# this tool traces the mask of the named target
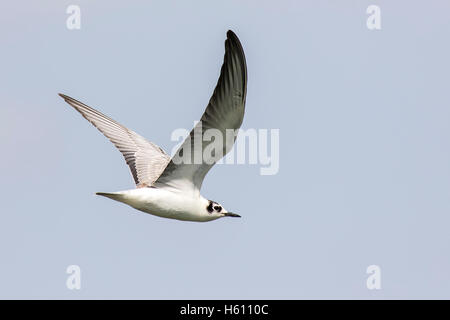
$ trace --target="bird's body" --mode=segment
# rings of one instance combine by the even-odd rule
[[[201,196],[188,195],[161,188],[149,187],[145,187],[112,193],[106,193],[98,192],[97,195],[105,196],[114,200],[122,202],[138,210],[155,215],[160,217],[188,221],[205,222],[215,220],[221,216],[215,215],[207,215],[203,214],[209,203],[210,202]]]
[[[225,55],[219,79],[216,87],[207,107],[200,120],[173,157],[171,158],[159,147],[138,134],[96,110],[66,95],[59,95],[109,139],[121,152],[129,166],[137,187],[136,189],[108,193],[99,191],[97,194],[126,204],[136,209],[156,216],[186,221],[207,222],[226,216],[239,217],[239,215],[229,212],[216,202],[206,199],[199,193],[203,180],[207,173],[217,161],[230,151],[236,138],[225,133],[229,130],[237,131],[241,126],[244,114],[247,78],[247,71],[244,53],[241,45],[237,37],[232,31],[228,31],[225,43]],[[213,140],[209,135],[214,132]],[[205,135],[210,139],[203,139]]]

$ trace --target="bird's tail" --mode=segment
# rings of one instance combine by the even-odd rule
[[[102,196],[118,201],[123,202],[124,199],[125,201],[125,195],[123,193],[117,192],[112,193],[100,192],[96,192],[96,195]]]

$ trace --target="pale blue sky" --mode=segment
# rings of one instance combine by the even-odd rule
[[[72,1],[6,2],[0,3],[0,144],[3,156],[0,160],[0,298],[234,298],[450,298],[450,95],[449,91],[450,55],[448,14],[450,7],[448,1],[188,1]],[[205,181],[201,193],[242,215],[243,219],[224,219],[202,224],[160,219],[92,194],[97,191],[113,191],[133,188],[133,182],[119,151],[56,94],[61,91],[99,109],[169,151],[175,143],[170,141],[170,133],[177,128],[189,128],[201,115],[215,86],[224,52],[223,44],[227,29],[234,30],[243,44],[248,64],[248,97],[243,128],[280,128],[280,170],[276,176],[261,176],[256,165],[223,165],[212,168]],[[72,292],[65,287],[67,265],[78,264],[82,271],[82,290]],[[382,30],[370,32],[366,27],[366,7],[372,3],[381,6]],[[66,27],[66,7],[71,4],[80,5],[82,14],[81,30],[69,31]],[[382,290],[370,291],[366,288],[366,267],[373,264],[381,266]]]

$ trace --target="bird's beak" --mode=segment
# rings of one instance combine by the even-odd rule
[[[234,213],[228,212],[224,213],[224,216],[235,217],[242,217],[239,215]]]

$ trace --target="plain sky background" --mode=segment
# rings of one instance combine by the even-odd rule
[[[450,298],[450,86],[449,1],[346,1],[139,1],[73,0],[69,1],[3,1],[0,5],[0,180],[0,298],[209,298],[340,298]],[[280,129],[280,171],[274,176],[260,176],[258,165],[222,165],[212,168],[203,185],[201,194],[244,216],[240,219],[222,219],[208,223],[189,223],[153,217],[114,201],[94,196],[95,191],[116,191],[135,187],[124,160],[115,147],[56,94],[61,91],[100,110],[169,151],[176,144],[169,139],[174,128],[191,128],[206,106],[218,78],[224,52],[223,43],[228,29],[234,30],[243,44],[248,64],[248,94],[243,128]],[[382,30],[372,32],[366,28],[366,8],[373,3],[381,7]],[[66,289],[66,267],[73,264],[81,266],[82,290],[73,291]],[[81,7],[81,30],[70,31],[66,27],[66,8],[73,3]],[[373,264],[381,266],[381,290],[366,289],[366,267]]]

